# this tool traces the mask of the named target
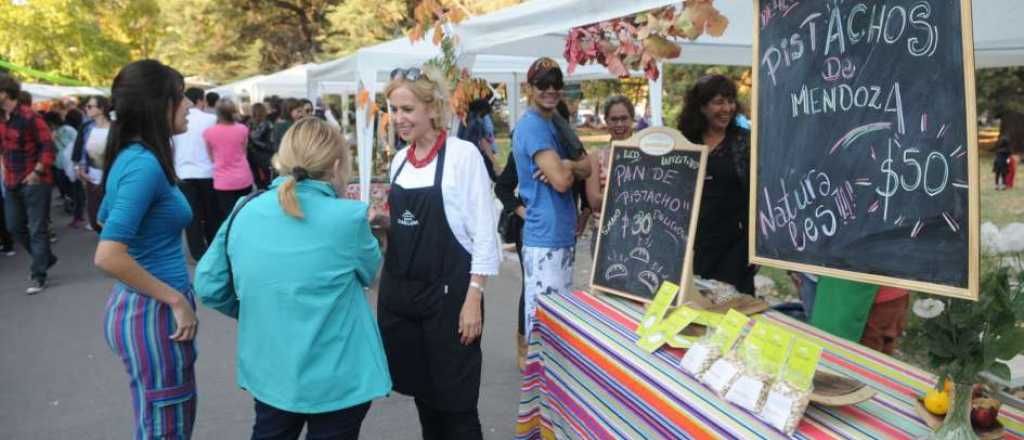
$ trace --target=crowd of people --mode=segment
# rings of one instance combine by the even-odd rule
[[[254,439],[295,439],[305,427],[311,438],[355,439],[372,402],[393,390],[413,397],[425,439],[482,439],[477,405],[481,380],[484,301],[488,278],[498,275],[502,242],[515,244],[522,270],[518,318],[518,362],[522,369],[539,296],[570,292],[578,240],[600,215],[610,156],[608,147],[588,152],[574,130],[561,92],[566,83],[557,61],[541,57],[526,74],[529,107],[515,125],[506,164],[500,168],[488,100],[475,101],[458,137],[446,132],[451,117],[446,80],[433,68],[395,69],[385,90],[390,122],[405,146],[388,166],[388,216],[361,202],[341,199],[352,168],[351,149],[338,126],[316,115],[312,101],[271,99],[252,105],[243,118],[236,103],[185,85],[181,73],[154,60],[128,63],[112,82],[111,97],[89,97],[82,108],[61,104],[40,115],[21,102],[18,81],[0,73],[6,229],[32,256],[30,295],[45,289],[47,271],[57,260],[50,248],[50,187],[56,185],[72,216],[71,227],[91,229],[99,235],[94,264],[117,280],[106,305],[105,338],[128,371],[136,438],[189,438],[196,418],[196,300],[238,321],[237,380],[255,399]],[[755,267],[747,263],[750,139],[732,80],[713,74],[693,84],[676,125],[687,138],[710,148],[694,253],[696,275],[732,284],[741,293],[754,294]],[[857,338],[888,352],[906,314],[906,293],[875,288],[869,300],[859,303]],[[612,142],[629,139],[642,124],[630,99],[618,95],[607,99],[601,111]],[[811,317],[815,282],[833,282],[793,273],[805,297],[806,313]],[[816,307],[831,311],[846,307],[840,297],[818,297]],[[364,292],[380,276],[376,318]],[[197,266],[190,280],[181,233]],[[493,210],[495,196],[504,207],[500,215]],[[5,253],[11,250],[11,237],[2,237]],[[877,306],[901,298],[895,308]]]

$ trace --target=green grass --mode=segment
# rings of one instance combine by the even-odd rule
[[[511,139],[508,137],[498,137],[496,140],[498,147],[497,163],[504,168],[508,154],[511,148]],[[602,148],[608,145],[608,141],[600,136],[587,136],[585,135],[580,137],[585,147],[589,151],[591,151]]]
[[[979,160],[981,187],[981,223],[991,222],[1000,227],[1004,227],[1010,223],[1024,221],[1024,187],[1020,186],[1024,183],[1024,178],[1018,162],[1018,167],[1014,190],[996,191],[992,168],[993,154],[982,154]]]

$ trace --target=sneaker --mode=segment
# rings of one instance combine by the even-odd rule
[[[26,290],[26,295],[34,295],[39,293],[46,289],[46,280],[34,280],[30,286]]]
[[[0,254],[2,254],[7,257],[10,257],[15,255],[15,250],[13,246],[10,246],[6,247],[0,248]]]
[[[57,264],[58,260],[57,256],[51,253],[47,269],[48,270]]]
[[[94,230],[91,225],[90,223],[85,223],[84,228],[85,229],[89,231],[93,231]]]

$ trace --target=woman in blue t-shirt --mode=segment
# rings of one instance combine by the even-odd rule
[[[197,330],[194,302],[182,246],[182,232],[191,220],[191,210],[179,188],[174,170],[171,136],[185,132],[188,124],[186,117],[190,102],[183,96],[184,80],[180,73],[156,61],[144,60],[128,64],[115,77],[111,91],[117,117],[112,123],[104,156],[106,160],[101,187],[105,194],[99,209],[98,220],[103,226],[95,256],[95,265],[118,280],[106,304],[105,335],[111,348],[123,361],[129,374],[135,422],[134,439],[190,438],[196,411],[194,364],[196,352],[193,340]]]

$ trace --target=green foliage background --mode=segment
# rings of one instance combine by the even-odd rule
[[[24,0],[23,4],[15,4],[10,0],[0,0],[0,29],[5,29],[4,38],[0,38],[0,58],[16,64],[101,86],[108,85],[120,67],[135,59],[156,58],[177,68],[187,76],[197,75],[214,82],[225,82],[261,73],[271,73],[302,63],[320,62],[340,57],[361,47],[399,37],[413,25],[412,12],[419,0]],[[515,4],[522,0],[457,0],[471,14],[481,14]]]

